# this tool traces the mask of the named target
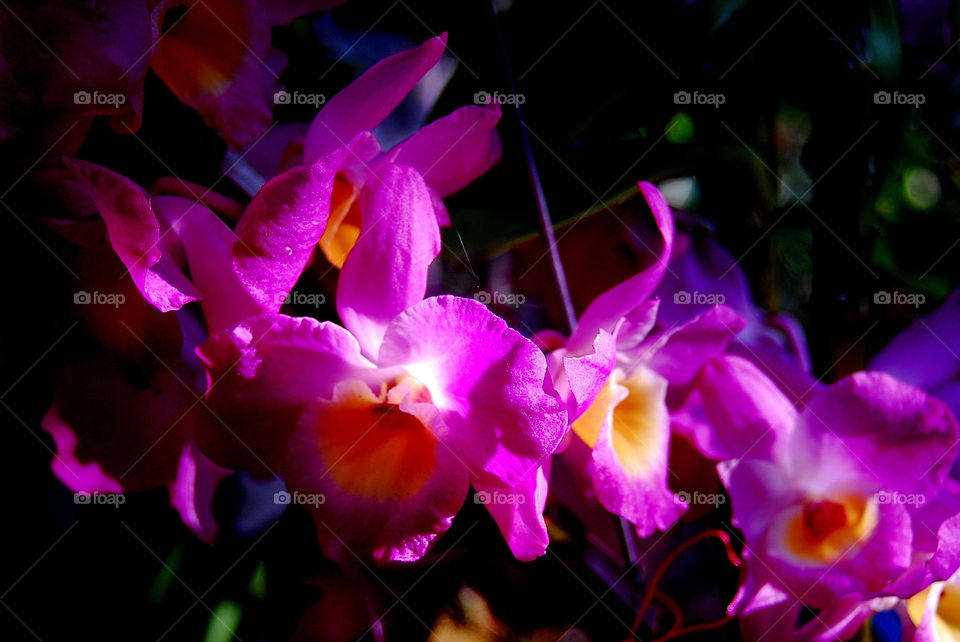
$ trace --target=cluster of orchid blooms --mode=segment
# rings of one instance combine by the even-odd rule
[[[590,487],[583,490],[643,537],[670,529],[690,507],[670,486],[670,438],[683,437],[716,466],[742,537],[742,586],[728,609],[748,639],[845,639],[877,612],[898,608],[917,640],[955,640],[960,558],[960,484],[950,473],[957,454],[958,363],[935,336],[954,337],[960,297],[899,337],[865,370],[826,386],[813,380],[797,324],[767,316],[751,302],[744,276],[720,247],[677,232],[671,209],[652,183],[638,184],[660,236],[650,267],[594,298],[568,337],[551,331],[525,337],[477,300],[444,294],[427,297],[430,266],[441,250],[441,228],[451,223],[442,199],[467,185],[500,160],[499,105],[464,106],[384,151],[372,132],[443,56],[446,35],[377,63],[322,106],[297,152],[232,219],[217,195],[151,194],[114,169],[64,157],[63,184],[100,217],[50,223],[77,246],[84,289],[110,291],[118,258],[128,274],[126,302],[118,309],[89,306],[81,314],[106,351],[66,367],[43,426],[57,444],[52,470],[73,491],[117,493],[169,486],[171,502],[197,536],[212,543],[218,529],[210,506],[218,484],[234,471],[279,477],[291,492],[323,495],[324,502],[308,505],[323,553],[334,561],[412,562],[421,559],[450,526],[472,491],[512,498],[485,504],[514,555],[525,562],[544,554],[550,541],[543,514],[555,456],[579,470]],[[339,322],[288,315],[284,302],[310,266],[317,251],[338,274],[335,302]],[[727,294],[724,306],[674,305],[674,292],[696,289]],[[121,364],[150,363],[148,381],[135,386]],[[172,65],[162,75],[174,89],[189,80]],[[208,124],[229,130],[223,118],[208,117]]]

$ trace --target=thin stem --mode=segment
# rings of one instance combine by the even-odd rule
[[[546,242],[560,297],[562,302],[569,331],[572,333],[576,326],[577,318],[558,248],[552,222],[527,131],[521,105],[515,104],[529,177],[532,185]],[[510,90],[514,95],[518,94],[507,50],[494,0],[491,0],[491,7],[503,57]]]
[[[631,631],[635,635],[644,617],[650,607],[660,581],[667,570],[683,552],[702,540],[715,537],[723,543],[729,560],[733,566],[740,567],[743,561],[733,548],[729,534],[719,529],[711,529],[698,534],[683,542],[680,546],[670,553],[657,569],[652,578],[638,612]]]

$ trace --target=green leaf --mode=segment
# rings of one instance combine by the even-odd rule
[[[223,600],[215,607],[208,624],[204,638],[204,642],[228,642],[233,639],[241,618],[242,608],[238,603],[230,600]]]

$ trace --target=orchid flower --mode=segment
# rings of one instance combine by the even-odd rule
[[[285,58],[271,47],[271,28],[289,23],[302,14],[333,8],[344,0],[282,0],[269,2],[258,0],[207,0],[193,3],[181,0],[109,1],[90,6],[79,3],[41,3],[35,7],[18,7],[15,14],[8,6],[0,10],[2,57],[17,78],[34,77],[40,81],[23,89],[35,91],[44,108],[49,142],[56,141],[60,151],[73,155],[79,150],[95,116],[110,115],[112,128],[123,134],[140,129],[146,74],[150,67],[181,101],[199,111],[205,123],[219,132],[230,147],[239,148],[255,142],[272,123],[270,98]],[[0,136],[20,124],[12,120],[0,126]],[[16,114],[22,121],[28,114]]]
[[[482,106],[469,105],[431,123],[387,151],[368,161],[355,161],[338,173],[334,187],[329,221],[319,244],[323,254],[332,265],[341,268],[363,225],[362,194],[364,187],[390,164],[401,164],[416,168],[427,182],[433,205],[434,216],[441,226],[448,226],[451,222],[441,199],[463,188],[500,161],[502,150],[496,127],[500,117],[500,105]],[[303,162],[308,165],[341,147],[359,135],[372,132],[439,61],[445,49],[447,37],[445,33],[413,49],[390,56],[376,64],[325,103],[308,130],[303,149]]]
[[[650,337],[660,301],[648,299],[665,274],[674,243],[674,221],[669,207],[653,185],[641,182],[640,189],[652,211],[663,242],[653,264],[644,271],[598,296],[586,310],[569,340],[549,355],[558,389],[567,401],[571,427],[577,438],[568,456],[576,458],[578,449],[588,448],[596,497],[606,509],[632,522],[641,537],[669,528],[688,506],[668,488],[668,466],[672,416],[667,403],[668,386],[688,386],[703,363],[722,352],[743,325],[734,311],[720,306]]]
[[[729,612],[740,615],[745,631],[777,625],[783,637],[792,636],[797,615],[804,606],[824,610],[814,628],[829,631],[837,623],[853,627],[889,598],[912,596],[933,582],[947,579],[960,565],[960,515],[956,514],[955,485],[944,482],[957,451],[957,423],[946,406],[938,400],[881,372],[858,372],[822,389],[800,411],[755,365],[737,356],[723,356],[706,365],[699,375],[705,408],[721,444],[731,458],[717,467],[733,503],[733,523],[744,533],[747,574]]]
[[[259,315],[214,336],[198,350],[212,380],[207,403],[223,422],[210,422],[214,435],[202,442],[216,459],[242,469],[264,467],[278,471],[292,491],[325,498],[310,507],[325,554],[341,560],[350,552],[382,562],[420,559],[441,532],[447,530],[466,497],[468,485],[510,494],[513,486],[554,451],[565,429],[565,411],[551,385],[544,356],[536,347],[476,301],[449,296],[424,299],[428,265],[440,250],[439,233],[429,189],[417,170],[399,165],[386,166],[375,190],[366,190],[360,204],[369,215],[340,276],[336,304],[344,325],[274,314]]]
[[[914,628],[912,638],[913,642],[960,642],[960,581],[960,577],[955,574],[945,581],[936,582],[907,600],[904,608],[907,618]]]

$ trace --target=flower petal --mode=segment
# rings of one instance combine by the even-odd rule
[[[338,282],[337,309],[344,324],[358,340],[367,355],[376,355],[387,326],[399,313],[422,300],[426,290],[429,265],[440,252],[440,233],[426,184],[417,171],[408,167],[389,165],[383,171],[379,184],[366,186],[361,196],[362,225],[360,234],[344,265]]]
[[[491,107],[470,105],[462,107],[454,112],[427,125],[388,152],[383,161],[409,165],[418,171],[439,196],[444,197],[460,190],[494,166],[502,157],[502,146],[496,127],[501,115],[499,104]]]
[[[549,537],[543,515],[547,497],[551,466],[548,458],[544,465],[531,472],[515,486],[506,491],[501,487],[476,484],[477,498],[486,497],[485,505],[497,524],[504,538],[516,558],[521,561],[531,561],[544,554],[549,543]],[[498,497],[505,497],[508,501],[498,501]]]
[[[768,377],[764,375],[754,364],[740,357],[728,355],[709,361],[698,374],[697,384],[706,416],[714,427],[713,438],[710,445],[698,441],[697,445],[706,456],[716,459],[730,459],[748,456],[752,458],[771,458],[778,443],[783,443],[792,430],[797,419],[797,413],[793,405]]]
[[[384,397],[374,395],[366,383],[350,379],[337,384],[331,399],[317,399],[306,408],[291,438],[281,470],[296,501],[297,493],[306,493],[319,501],[306,503],[317,525],[318,537],[325,554],[332,559],[343,561],[370,556],[378,562],[415,561],[425,554],[438,535],[448,530],[467,493],[468,477],[459,460],[439,442],[449,436],[437,410],[428,404],[384,405]]]
[[[387,328],[377,362],[381,367],[400,366],[426,385],[445,423],[454,435],[452,447],[478,483],[515,485],[555,450],[565,430],[566,411],[549,381],[544,355],[532,342],[519,334],[477,301],[453,296],[428,298],[399,315]]]
[[[371,134],[362,134],[353,139],[348,146],[337,149],[309,165],[292,168],[267,182],[254,198],[235,229],[238,239],[234,247],[234,267],[243,286],[263,309],[275,312],[280,309],[281,304],[311,259],[316,246],[324,232],[330,210],[335,176],[343,164],[355,159],[368,160],[377,152],[377,143]]]
[[[52,463],[53,472],[63,483],[76,492],[119,492],[152,489],[173,481],[182,447],[193,428],[194,414],[190,410],[196,395],[175,378],[165,389],[141,388],[135,385],[107,357],[96,357],[66,367],[61,375],[53,403],[40,424],[54,439],[57,452]]]
[[[955,356],[960,350],[960,325],[956,322],[960,317],[960,289],[951,294],[936,311],[916,321],[892,340],[872,361],[869,368],[886,372],[906,383],[926,389],[955,378],[960,374],[960,363]]]
[[[723,354],[728,345],[739,331],[743,329],[745,322],[732,308],[720,305],[706,311],[687,321],[673,327],[647,341],[638,351],[638,358],[647,362],[647,365],[674,385],[685,385],[691,382],[704,364],[708,361]]]
[[[230,330],[214,336],[196,350],[206,369],[210,382],[206,404],[211,412],[200,414],[196,438],[207,456],[226,468],[259,472],[275,468],[285,449],[287,440],[306,404],[317,397],[330,398],[337,382],[345,378],[362,378],[373,366],[361,356],[356,339],[340,326],[307,318],[295,318],[277,314],[268,314],[250,319]]]
[[[886,490],[921,494],[930,500],[936,495],[956,456],[957,450],[957,423],[945,404],[918,389],[898,381],[883,372],[858,372],[820,391],[801,412],[790,449],[796,456],[798,469],[812,471],[828,465],[827,461],[845,461],[847,470],[860,470],[859,474]]]
[[[583,314],[568,343],[568,349],[577,352],[589,346],[599,329],[604,329],[611,333],[619,319],[631,311],[650,296],[658,285],[667,269],[667,264],[672,252],[674,237],[674,221],[669,206],[654,185],[641,181],[638,185],[651,210],[663,240],[663,245],[655,258],[655,262],[643,271],[596,297]]]
[[[150,206],[149,196],[143,189],[119,174],[89,162],[64,158],[64,163],[79,176],[91,197],[95,202],[107,228],[110,243],[128,270],[134,282],[146,299],[163,312],[179,309],[187,303],[199,299],[202,295],[163,252],[160,243],[160,226]]]
[[[170,503],[178,511],[184,524],[200,539],[208,544],[213,544],[218,531],[218,525],[213,513],[213,500],[219,483],[231,475],[229,471],[218,466],[204,456],[192,440],[185,444],[182,450],[175,481],[169,485]]]
[[[192,280],[204,296],[201,302],[208,332],[212,335],[230,328],[248,318],[269,311],[260,306],[243,286],[234,270],[232,250],[237,238],[233,231],[204,205],[186,198],[174,196],[154,196],[151,202],[153,209],[168,222],[179,238],[185,250]]]
[[[608,383],[610,393],[601,392],[594,404],[573,427],[578,434],[594,441],[586,443],[593,447],[594,485],[599,500],[604,507],[634,524],[639,536],[647,537],[656,530],[667,530],[688,508],[668,487],[668,473],[670,430],[669,412],[666,407],[667,382],[651,370],[641,366],[623,379],[615,374]],[[593,412],[605,415],[594,440],[577,426],[590,419]]]
[[[427,41],[419,47],[390,56],[374,65],[348,86],[327,101],[312,123],[304,144],[304,163],[312,163],[343,146],[359,133],[375,129],[396,107],[418,82],[440,59],[446,46],[446,33]]]

